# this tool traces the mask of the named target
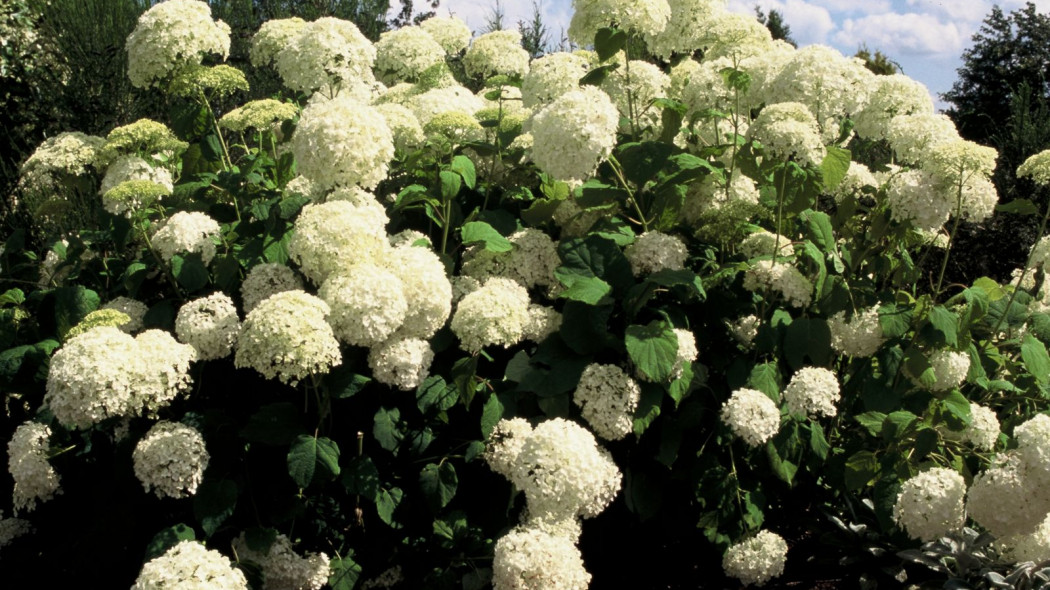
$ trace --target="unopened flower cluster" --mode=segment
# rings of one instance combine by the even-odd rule
[[[170,548],[162,555],[151,560],[144,565],[131,590],[191,590],[201,588],[207,588],[211,590],[248,590],[248,583],[242,571],[234,567],[230,560],[217,551],[207,549],[204,545],[196,541],[185,540]]]
[[[45,502],[53,498],[55,494],[60,493],[60,479],[48,460],[50,430],[48,426],[34,422],[25,422],[16,429],[7,447],[8,453],[8,471],[14,481],[12,504],[16,515],[23,510],[33,511],[38,502]]]
[[[153,491],[158,498],[170,497],[175,498],[183,498],[194,495],[203,479],[203,474],[208,464],[210,457],[201,434],[194,428],[183,424],[165,421],[161,421],[154,425],[136,446],[132,456],[135,474],[147,492]]]

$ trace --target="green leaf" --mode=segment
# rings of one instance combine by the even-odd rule
[[[627,33],[622,30],[607,27],[599,29],[595,34],[594,45],[595,51],[597,52],[599,61],[605,61],[612,57],[626,46],[628,39]]]
[[[996,205],[995,211],[1014,214],[1025,216],[1037,215],[1039,212],[1039,208],[1034,202],[1029,199],[1020,198],[1007,203]]]
[[[748,385],[752,388],[762,392],[775,401],[780,400],[781,382],[780,375],[776,363],[770,362],[757,365],[752,369],[748,379]]]
[[[450,168],[460,176],[469,189],[474,189],[476,184],[476,171],[473,162],[467,157],[463,155],[457,155],[453,157]]]
[[[593,277],[601,279],[610,284],[615,292],[620,293],[631,287],[635,281],[629,262],[618,245],[612,240],[595,235],[590,235],[583,238],[574,238],[560,241],[558,249],[563,264],[555,270],[556,277],[566,286],[570,286],[579,278]]]
[[[25,295],[21,289],[14,288],[7,291],[0,295],[0,306],[15,305],[20,305],[25,302]]]
[[[244,531],[245,537],[245,542],[250,550],[265,554],[268,553],[278,535],[278,530],[271,528],[257,527],[253,527]]]
[[[373,434],[380,446],[386,450],[393,452],[398,446],[404,437],[400,422],[400,412],[398,408],[389,408],[381,407],[377,411],[374,417],[373,424]]]
[[[446,411],[454,407],[459,398],[459,394],[455,387],[449,384],[440,376],[430,376],[417,388],[416,394],[417,406],[424,415]]]
[[[619,64],[611,64],[607,65],[596,67],[580,78],[579,83],[580,86],[586,86],[588,85],[599,86],[603,83],[610,73],[619,67]]]
[[[961,393],[957,390],[951,390],[940,402],[946,411],[944,417],[950,427],[955,430],[961,430],[972,422],[970,403],[968,399]]]
[[[344,486],[348,494],[360,495],[371,501],[376,502],[378,497],[380,486],[379,474],[375,465],[369,457],[365,456],[354,457],[342,471],[340,481]]]
[[[831,450],[831,446],[826,439],[822,426],[816,421],[810,423],[810,447],[813,453],[821,460],[825,460]]]
[[[659,388],[650,383],[643,383],[640,400],[634,414],[633,427],[633,431],[637,436],[641,436],[661,413],[661,403],[663,399],[663,391]]]
[[[193,500],[193,508],[194,514],[205,533],[206,537],[213,536],[223,522],[233,514],[237,503],[238,495],[238,486],[232,481],[224,479],[218,481],[206,480],[199,486]]]
[[[664,166],[675,149],[673,144],[651,141],[625,144],[619,148],[617,157],[622,166],[626,178],[640,188],[655,177]]]
[[[871,411],[855,415],[854,419],[866,429],[873,436],[879,436],[882,431],[883,425],[886,419],[886,414],[881,412]]]
[[[366,386],[372,382],[372,378],[365,375],[357,374],[348,367],[342,365],[330,372],[325,378],[325,382],[328,387],[329,393],[333,399],[348,399],[359,393]]]
[[[55,302],[55,309],[54,314],[59,338],[64,339],[69,330],[81,321],[91,312],[97,310],[100,303],[100,297],[96,292],[81,286],[61,287],[54,290]]]
[[[989,303],[994,302],[1004,297],[1005,294],[1001,286],[994,280],[988,277],[981,277],[974,281],[973,286],[985,292]]]
[[[901,410],[889,413],[883,422],[881,434],[886,442],[892,442],[902,440],[904,435],[908,432],[911,426],[918,422],[919,417],[913,413],[908,411]]]
[[[824,186],[827,190],[835,190],[845,177],[850,166],[852,154],[849,150],[837,147],[832,145],[827,147],[826,155],[820,167],[823,176]]]
[[[486,402],[483,407],[481,421],[481,433],[483,438],[488,439],[497,423],[502,419],[504,411],[504,405],[496,394],[492,393]]]
[[[931,309],[927,318],[931,327],[933,328],[933,334],[928,336],[934,345],[941,346],[958,347],[958,316],[941,305],[938,305]]]
[[[807,358],[811,364],[818,366],[825,366],[829,364],[832,356],[830,328],[824,319],[800,318],[793,321],[785,330],[784,349],[785,358],[796,370],[807,365]]]
[[[801,214],[807,225],[808,234],[813,243],[820,247],[820,250],[825,253],[835,252],[837,249],[837,242],[834,233],[830,217],[825,213],[808,210]]]
[[[432,463],[425,466],[419,475],[419,482],[429,506],[435,514],[446,506],[456,494],[459,479],[453,466],[450,462],[446,461],[439,465]]]
[[[300,488],[306,488],[315,482],[330,481],[336,478],[340,474],[339,459],[339,448],[335,442],[325,437],[315,438],[311,436],[301,435],[293,443],[287,457],[288,469],[290,475]]]
[[[1025,368],[1041,384],[1047,384],[1050,380],[1050,356],[1045,345],[1031,334],[1025,334],[1021,347],[1021,353]]]
[[[174,255],[170,261],[172,273],[179,284],[189,292],[194,292],[203,288],[208,284],[209,278],[208,272],[199,253],[191,253],[184,255]]]
[[[848,489],[858,491],[863,489],[871,483],[875,478],[878,467],[877,459],[873,453],[869,451],[859,451],[854,454],[846,461],[844,477],[846,485]]]
[[[329,576],[328,583],[332,590],[353,590],[355,587],[362,573],[362,566],[358,564],[348,555],[340,558],[333,558],[329,563]]]
[[[771,469],[776,476],[790,486],[793,482],[798,470],[798,465],[782,456],[773,440],[767,442],[766,449]]]
[[[196,540],[195,531],[186,524],[180,523],[164,529],[157,533],[147,545],[146,550],[145,561],[151,560],[162,555],[169,549],[183,541],[191,541]]]
[[[290,445],[297,437],[306,433],[306,428],[299,413],[299,409],[293,404],[287,401],[263,406],[250,417],[247,423],[238,433],[241,437],[250,442],[276,446]]]
[[[461,176],[454,172],[446,170],[441,170],[439,175],[441,186],[441,196],[444,201],[449,201],[455,198],[460,191],[463,182]]]
[[[388,490],[381,488],[377,496],[376,503],[377,511],[380,518],[383,522],[395,529],[402,527],[393,520],[393,514],[403,499],[403,491],[399,488],[395,487]]]
[[[907,334],[910,329],[912,318],[912,311],[905,308],[901,308],[894,304],[887,304],[879,307],[879,321],[884,335],[888,338],[898,338]]]
[[[572,284],[558,294],[557,297],[585,303],[589,305],[599,305],[610,301],[609,297],[612,291],[612,287],[608,283],[601,279],[596,277],[577,277],[572,280]]]
[[[462,239],[464,244],[483,243],[485,250],[496,252],[508,252],[513,249],[513,245],[507,238],[500,234],[488,223],[481,221],[474,221],[464,224],[461,230]]]
[[[678,340],[670,324],[662,320],[655,320],[646,326],[632,325],[626,329],[625,338],[625,343],[628,355],[636,367],[647,377],[654,382],[661,383],[669,380],[677,360]]]

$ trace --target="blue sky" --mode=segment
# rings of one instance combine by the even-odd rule
[[[880,50],[901,66],[906,74],[926,84],[934,96],[949,89],[954,81],[956,70],[961,64],[960,58],[995,3],[1008,12],[1024,6],[1024,0],[831,0],[729,0],[730,9],[753,14],[754,5],[781,11],[799,46],[818,43],[832,46],[851,56],[861,44]],[[495,0],[442,0],[439,12],[445,14],[451,11],[477,30],[484,25],[495,4]],[[558,37],[567,28],[572,13],[571,0],[539,0],[548,27]],[[518,20],[528,20],[532,11],[532,0],[503,0],[505,22],[512,27]],[[1034,0],[1040,12],[1050,12],[1050,0]]]

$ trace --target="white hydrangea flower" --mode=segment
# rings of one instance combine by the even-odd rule
[[[773,82],[777,79],[781,71],[793,58],[796,52],[796,48],[783,40],[777,40],[761,44],[762,50],[758,52],[752,52],[747,55],[740,56],[737,65],[739,69],[746,72],[751,77],[751,82],[744,96],[745,104],[752,108],[756,108],[765,103],[773,103],[781,100],[775,94]]]
[[[3,518],[3,511],[0,509],[0,549],[10,544],[17,538],[33,532],[32,524],[27,520],[19,518]]]
[[[473,78],[486,78],[496,75],[523,76],[528,70],[530,58],[528,53],[521,45],[521,34],[518,30],[509,29],[488,32],[476,38],[467,50],[463,58],[463,64],[467,75]]]
[[[637,33],[645,37],[652,37],[658,35],[664,31],[671,17],[671,8],[667,0],[638,0],[634,1],[612,0],[577,0],[573,2],[574,11],[568,33],[570,39],[583,46],[593,45],[595,35],[598,30],[616,24],[619,28]]]
[[[591,64],[584,58],[574,53],[564,52],[555,52],[543,56],[533,61],[528,72],[523,78],[521,90],[523,106],[527,108],[541,107],[568,92],[579,88],[579,81],[589,70]]]
[[[675,328],[673,331],[678,341],[678,345],[675,364],[672,370],[671,381],[681,377],[684,371],[685,366],[695,361],[698,356],[698,351],[694,333],[688,330]]]
[[[511,479],[515,486],[525,493],[530,516],[540,518],[571,518],[577,516],[588,518],[598,515],[609,505],[618,493],[621,485],[622,475],[608,451],[599,446],[590,431],[572,421],[556,418],[538,424],[525,440],[517,456]]]
[[[279,378],[282,383],[290,383],[293,387],[303,378],[310,375],[327,373],[331,367],[341,364],[342,360],[338,342],[326,318],[331,310],[323,300],[299,290],[291,290],[275,294],[258,304],[245,318],[237,345],[234,366],[253,368],[268,379]]]
[[[406,98],[403,104],[412,111],[417,118],[420,125],[424,127],[440,114],[451,112],[462,113],[471,115],[486,107],[485,102],[474,94],[468,89],[459,85],[454,85],[430,89],[420,93],[413,94]]]
[[[851,162],[845,176],[836,188],[832,189],[832,195],[835,199],[837,203],[841,203],[849,197],[855,198],[862,193],[863,188],[869,188],[873,189],[878,187],[878,183],[868,167],[861,163],[857,162]]]
[[[945,349],[940,349],[930,355],[929,362],[933,369],[937,381],[929,388],[933,391],[945,391],[959,386],[966,378],[970,365],[971,360],[967,353]]]
[[[342,342],[353,345],[368,347],[377,345],[385,341],[403,324],[408,308],[401,280],[393,273],[372,263],[364,262],[329,277],[322,285],[318,294],[332,309],[329,321],[337,338]]]
[[[573,396],[574,403],[581,408],[581,414],[598,436],[608,440],[621,440],[633,431],[633,417],[641,396],[640,386],[620,368],[614,365],[592,363],[585,368]]]
[[[528,289],[537,286],[551,287],[558,284],[553,271],[561,265],[556,243],[542,230],[527,228],[512,234],[508,239],[514,248],[508,252],[495,252],[487,250],[480,246],[473,246],[465,252],[461,270],[461,274],[480,279],[496,276],[512,279]]]
[[[673,53],[690,54],[704,45],[706,32],[710,30],[709,21],[713,16],[726,11],[726,0],[668,0],[670,16],[664,29],[654,34],[645,35],[647,47],[653,54],[666,59],[671,57]]]
[[[856,134],[863,138],[875,140],[887,138],[890,122],[895,116],[918,114],[922,113],[931,114],[935,112],[933,100],[927,88],[921,83],[901,74],[874,76],[875,86],[869,95],[869,99],[866,107],[854,116]]]
[[[549,336],[554,333],[559,331],[563,321],[563,315],[552,307],[534,304],[530,304],[528,312],[529,317],[524,329],[523,339],[535,342],[542,342]]]
[[[971,423],[960,433],[955,433],[961,441],[968,442],[978,449],[988,451],[992,450],[997,442],[1001,431],[1000,423],[994,410],[970,401]]]
[[[32,511],[36,508],[37,502],[45,502],[53,498],[56,494],[61,493],[59,477],[48,461],[49,439],[51,432],[47,425],[29,421],[17,426],[8,445],[8,470],[14,482],[12,497],[13,508],[16,515],[22,510]]]
[[[221,229],[216,221],[204,213],[180,211],[171,216],[164,225],[153,234],[152,245],[166,262],[170,262],[176,254],[199,253],[204,264],[208,265],[216,253],[216,247],[214,239],[218,237]]]
[[[119,296],[101,306],[101,309],[110,309],[118,311],[127,315],[129,319],[128,322],[120,326],[120,329],[127,333],[132,334],[142,329],[145,316],[149,309],[147,305],[137,300],[122,296]]]
[[[807,278],[791,265],[770,260],[759,260],[745,274],[743,284],[744,288],[753,292],[768,288],[780,293],[788,304],[800,308],[807,307],[812,299],[813,285]]]
[[[138,334],[135,339],[143,363],[142,368],[143,373],[136,384],[133,400],[133,412],[137,413],[139,408],[143,409],[148,416],[155,417],[159,410],[167,406],[179,396],[187,394],[192,384],[192,379],[189,373],[190,363],[198,359],[196,351],[191,345],[179,343],[168,331],[153,329]]]
[[[731,334],[735,339],[749,349],[757,333],[758,327],[762,321],[756,315],[752,314],[751,315],[743,316],[732,322],[728,326]]]
[[[828,317],[828,324],[831,335],[831,347],[841,354],[858,357],[868,357],[874,354],[882,345],[885,341],[879,320],[878,307],[873,307],[857,311],[847,322],[845,310]]]
[[[954,123],[947,115],[923,112],[913,114],[899,115],[890,119],[886,132],[886,138],[900,163],[919,165],[923,163],[929,150],[949,142],[960,139]]]
[[[774,252],[774,248],[778,248],[779,252],[778,256],[785,257],[794,257],[795,252],[790,239],[765,230],[760,230],[750,234],[739,245],[739,250],[746,258],[753,258],[761,256],[772,256]]]
[[[461,346],[464,350],[476,352],[487,346],[496,345],[507,347],[515,344],[523,339],[526,326],[529,322],[529,295],[525,288],[513,280],[500,277],[491,277],[486,280],[480,288],[466,295],[458,304],[450,324],[452,330],[460,340]]]
[[[704,59],[716,59],[720,57],[729,57],[738,62],[769,51],[773,43],[772,36],[767,28],[750,15],[726,11],[716,11],[706,23],[707,27],[702,34],[701,45],[706,47]]]
[[[389,162],[394,158],[393,136],[383,116],[374,108],[347,97],[338,97],[329,101],[310,104],[303,110],[300,121],[290,144],[301,174],[311,179],[324,191],[338,185],[358,185],[371,190],[387,176]]]
[[[1011,561],[1018,563],[1027,562],[1040,563],[1050,559],[1050,514],[1048,514],[1033,531],[1027,534],[1003,540],[1008,548],[1007,552]]]
[[[410,151],[423,145],[426,139],[423,129],[414,113],[404,105],[393,103],[382,103],[375,106],[376,111],[384,117],[391,132],[395,148],[399,151]]]
[[[472,36],[472,32],[467,24],[457,17],[451,16],[447,17],[435,16],[421,22],[419,26],[429,33],[445,50],[448,55],[457,55],[469,45]]]
[[[416,81],[427,69],[444,62],[446,54],[444,47],[426,30],[418,26],[406,26],[399,29],[383,32],[375,46],[377,52],[375,69],[382,74],[383,81]]]
[[[671,78],[657,66],[642,60],[631,60],[629,67],[622,67],[615,70],[602,82],[601,87],[610,97],[623,117],[630,117],[632,112],[636,123],[644,127],[647,126],[657,130],[653,135],[659,135],[662,111],[651,105],[654,100],[667,96]]]
[[[453,292],[451,283],[445,272],[445,267],[438,255],[429,247],[407,245],[394,248],[387,257],[387,266],[402,282],[404,295],[408,306],[408,311],[401,327],[394,335],[395,338],[413,338],[428,339],[444,326],[451,313]]]
[[[836,403],[841,399],[839,382],[834,373],[828,369],[816,367],[805,367],[798,370],[785,388],[784,397],[789,409],[793,413],[805,416],[835,416],[837,412]]]
[[[484,458],[491,469],[509,479],[513,479],[515,473],[518,468],[518,458],[525,441],[533,432],[533,426],[524,418],[514,418],[512,419],[501,419],[495,426],[489,439]]]
[[[139,574],[131,590],[193,590],[204,588],[211,590],[248,590],[249,586],[242,571],[234,567],[229,559],[216,551],[207,549],[204,545],[196,541],[185,540],[170,548],[162,555],[146,563]]]
[[[650,231],[640,235],[633,243],[625,248],[624,253],[630,264],[634,275],[639,276],[647,275],[664,270],[684,270],[688,252],[685,243],[678,237],[655,231]]]
[[[241,293],[243,305],[245,312],[250,312],[263,300],[279,292],[302,289],[303,285],[301,280],[294,270],[281,263],[263,263],[252,267],[248,272],[241,286]]]
[[[893,509],[894,520],[913,538],[925,541],[932,541],[962,528],[965,520],[964,497],[966,493],[966,485],[962,476],[956,471],[945,468],[933,468],[904,481]]]
[[[846,116],[860,111],[867,99],[868,90],[873,84],[874,75],[858,60],[844,56],[836,49],[823,45],[816,44],[801,48],[784,64],[777,77],[770,82],[768,93],[777,97],[777,102],[796,102],[804,104],[808,107],[821,127],[823,137],[830,143],[837,139],[839,132],[839,121]]]
[[[201,482],[210,457],[201,434],[194,428],[183,424],[166,421],[161,421],[154,425],[138,443],[132,455],[135,474],[147,492],[152,491],[159,497],[184,498],[194,495]]]
[[[1036,494],[1028,476],[1028,469],[1017,451],[1009,451],[999,455],[992,467],[975,476],[967,493],[966,512],[971,518],[998,538],[1007,538],[1032,532],[1035,523],[1032,519],[1032,514],[1046,513],[1050,507],[1045,505],[1046,494]]]
[[[406,391],[414,389],[428,376],[434,353],[428,341],[416,338],[407,338],[403,339],[393,339],[373,347],[369,352],[368,363],[373,372],[374,378],[381,383]]]
[[[1050,150],[1044,150],[1026,159],[1017,169],[1017,176],[1031,178],[1032,181],[1039,185],[1050,185]]]
[[[128,37],[126,45],[128,56],[128,75],[133,85],[140,88],[156,85],[184,67],[200,64],[203,57],[209,54],[220,54],[224,59],[230,54],[230,27],[221,21],[212,20],[210,4],[196,0],[168,0],[154,5],[140,16],[136,27]]]
[[[186,303],[180,308],[175,321],[175,331],[179,340],[194,347],[199,360],[212,360],[228,356],[232,351],[241,327],[237,311],[231,298],[222,292]]]
[[[1038,467],[1041,471],[1050,471],[1050,416],[1043,414],[1037,414],[1014,429],[1014,436],[1018,443],[1018,452],[1026,465]]]
[[[761,586],[770,580],[781,575],[784,569],[788,547],[784,539],[775,533],[763,529],[753,537],[731,546],[726,552],[723,558],[723,569],[726,575],[739,579],[746,586],[754,585]]]
[[[89,167],[98,168],[99,151],[105,143],[105,139],[76,132],[65,132],[45,139],[24,162],[20,170],[24,182],[34,188],[45,189],[53,184],[52,176],[59,175],[80,176],[88,172]]]
[[[234,550],[240,560],[252,561],[261,566],[263,577],[263,590],[320,590],[328,581],[330,573],[330,559],[326,553],[310,553],[300,556],[294,551],[291,540],[284,534],[278,535],[266,553],[261,553],[250,548],[243,533],[233,541]]]
[[[889,206],[892,220],[900,222],[910,222],[918,230],[934,231],[939,230],[949,218],[954,204],[954,198],[950,198],[941,188],[935,176],[925,170],[911,169],[897,174],[891,177],[886,188],[887,202]]]
[[[612,101],[603,91],[591,85],[564,93],[534,114],[530,131],[534,138],[532,157],[538,167],[558,180],[571,181],[581,181],[591,175],[600,163],[606,159],[611,152],[616,140],[616,132],[619,126],[619,113]]]
[[[301,31],[306,24],[303,19],[296,17],[281,19],[274,19],[264,22],[252,38],[249,55],[252,65],[259,68],[271,65],[276,61],[277,54],[289,44]]]
[[[295,223],[295,230],[288,244],[289,257],[299,265],[302,273],[316,285],[322,285],[330,275],[345,271],[355,264],[380,259],[389,248],[385,225],[389,221],[382,207],[357,206],[347,201],[337,200],[319,204],[310,204],[304,207]]]
[[[775,159],[786,160],[793,158],[801,164],[819,167],[824,159],[826,152],[821,136],[817,120],[805,105],[797,102],[781,102],[765,106],[748,129],[748,136],[762,143],[766,154]]]
[[[276,55],[276,68],[287,87],[308,94],[327,86],[350,87],[371,84],[374,79],[372,68],[376,58],[376,49],[352,22],[331,17],[322,17],[303,26]]]
[[[722,422],[728,426],[736,436],[741,437],[748,445],[753,447],[764,443],[775,435],[779,429],[781,414],[775,402],[767,395],[754,389],[742,388],[733,392],[730,397],[724,404],[720,414]]]
[[[152,165],[138,156],[132,155],[127,155],[118,158],[108,166],[100,187],[99,194],[103,195],[123,182],[134,180],[147,180],[160,185],[167,189],[169,195],[173,189],[173,181],[170,172],[164,168]]]
[[[492,581],[494,590],[587,590],[591,577],[584,567],[582,556],[572,539],[543,531],[539,527],[517,527],[499,539],[495,544]]]
[[[677,96],[688,108],[685,119],[689,120],[692,115],[711,108],[730,108],[736,99],[735,92],[728,85],[721,71],[734,65],[727,57],[721,59],[699,62],[691,59],[683,61],[673,69],[670,88],[673,96]]]

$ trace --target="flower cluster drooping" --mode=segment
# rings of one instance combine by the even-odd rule
[[[175,498],[183,498],[194,495],[203,479],[203,474],[208,464],[210,457],[201,434],[194,428],[184,424],[162,421],[154,425],[137,445],[132,455],[135,474],[147,492],[152,490],[158,498],[170,497]]]
[[[45,502],[53,498],[55,494],[61,493],[59,477],[48,461],[49,441],[51,432],[48,426],[33,422],[27,422],[17,427],[7,447],[8,455],[8,470],[14,482],[12,502],[16,516],[22,510],[34,510],[38,502]]]

